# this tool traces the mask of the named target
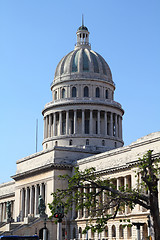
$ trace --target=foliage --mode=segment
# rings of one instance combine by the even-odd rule
[[[151,150],[138,161],[137,167],[138,170],[136,174],[137,178],[137,185],[134,189],[129,186],[122,186],[117,189],[115,179],[108,179],[104,176],[98,175],[95,168],[91,168],[83,170],[83,171],[76,167],[73,176],[65,175],[59,177],[68,180],[68,188],[64,190],[59,189],[53,193],[53,202],[49,205],[52,215],[54,214],[55,210],[57,204],[63,204],[65,209],[65,213],[72,209],[73,206],[75,206],[76,211],[80,210],[80,212],[84,214],[89,219],[89,223],[86,227],[85,231],[89,229],[100,232],[105,229],[108,219],[114,219],[119,211],[123,212],[126,205],[131,209],[133,209],[137,203],[151,212],[151,216],[153,216],[153,211],[155,211],[155,206],[152,206],[153,202],[153,198],[156,196],[158,203],[158,191],[157,187],[159,176],[159,171],[158,164],[160,159],[158,158],[152,157],[152,152]],[[141,175],[141,181],[139,180]],[[130,225],[132,223],[126,223]]]

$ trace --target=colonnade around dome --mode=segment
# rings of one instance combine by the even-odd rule
[[[122,117],[118,114],[110,112],[97,110],[82,109],[74,109],[76,110],[57,111],[48,115],[44,116],[44,142],[47,142],[47,138],[52,138],[54,142],[54,145],[62,145],[66,139],[65,145],[68,146],[74,145],[81,146],[76,139],[74,141],[74,137],[83,139],[81,141],[82,146],[86,145],[99,146],[107,147],[105,141],[110,138],[114,141],[114,145],[112,148],[118,147],[118,145],[122,144]],[[97,144],[94,144],[96,140],[92,138],[97,136],[98,140]],[[58,142],[59,138],[63,139],[63,142]],[[91,138],[87,143],[86,138]]]

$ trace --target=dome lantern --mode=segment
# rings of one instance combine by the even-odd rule
[[[90,34],[87,27],[85,25],[84,27],[83,16],[82,14],[82,24],[78,29],[76,33],[77,37],[77,42],[75,46],[75,49],[81,47],[85,46],[83,47],[87,48],[86,47],[90,49],[91,49],[89,41],[89,34]]]

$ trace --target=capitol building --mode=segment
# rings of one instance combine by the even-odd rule
[[[58,64],[55,71],[54,79],[51,85],[52,101],[46,104],[42,112],[44,123],[44,129],[43,150],[21,159],[16,162],[17,166],[16,172],[12,177],[12,181],[0,184],[0,235],[31,235],[38,234],[41,239],[43,235],[44,220],[39,216],[38,207],[38,199],[41,194],[45,202],[47,216],[52,215],[47,204],[52,202],[52,193],[59,189],[63,189],[67,188],[67,181],[59,178],[59,175],[67,174],[72,175],[74,166],[77,164],[82,171],[86,168],[95,167],[96,171],[107,178],[115,179],[117,187],[127,185],[132,187],[136,186],[135,170],[137,169],[136,163],[150,148],[153,152],[156,157],[160,152],[160,132],[152,133],[139,139],[128,146],[124,146],[122,130],[122,124],[124,111],[120,103],[114,100],[115,83],[113,82],[111,70],[104,58],[99,54],[91,49],[88,28],[82,24],[78,29],[76,33],[77,37],[77,42],[73,50],[63,57]],[[130,209],[126,206],[123,210],[118,212],[117,217],[113,220],[109,220],[105,230],[100,234],[88,231],[88,239],[122,240],[137,240],[137,231],[135,226],[123,228],[120,219],[130,219],[131,222],[139,222],[144,223],[140,230],[142,239],[147,239],[148,233],[147,217],[149,212],[137,204],[133,210]],[[86,225],[89,216],[85,209],[78,210],[77,215],[73,206],[71,213],[67,215],[62,223],[62,239],[86,239],[86,235],[81,233]],[[56,240],[56,235],[57,227],[53,220],[48,218],[46,222],[48,240]],[[11,204],[11,210],[12,224],[7,223],[7,217],[6,208],[8,200]]]

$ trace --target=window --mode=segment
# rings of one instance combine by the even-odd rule
[[[72,87],[72,97],[76,97],[77,93],[77,91],[76,87]]]
[[[112,238],[115,238],[116,236],[116,229],[114,224],[112,227]]]
[[[123,226],[121,224],[119,227],[119,234],[120,238],[123,238],[124,237]]]
[[[105,146],[105,140],[102,140],[102,146]]]
[[[72,143],[72,139],[69,140],[69,144],[71,147]]]
[[[55,91],[55,95],[54,96],[55,100],[57,100],[57,91]]]
[[[65,98],[65,89],[63,87],[62,92],[62,98]]]
[[[108,90],[105,91],[106,95],[105,93],[106,97],[105,95],[106,99],[108,99]]]
[[[84,88],[84,97],[89,97],[89,89],[86,85]]]
[[[80,240],[82,237],[82,229],[83,228],[79,227],[79,234]]]
[[[117,148],[117,142],[115,142],[115,148]]]
[[[58,144],[57,140],[56,142],[55,140],[55,146],[59,145]]]
[[[100,96],[100,90],[98,86],[96,89],[96,97],[99,98]]]
[[[104,235],[106,237],[108,237],[108,227],[106,225],[104,232],[105,230]]]
[[[131,226],[127,226],[127,238],[131,238],[132,236],[132,230]]]
[[[89,139],[86,139],[86,144],[88,147],[89,143]]]

